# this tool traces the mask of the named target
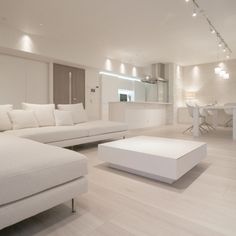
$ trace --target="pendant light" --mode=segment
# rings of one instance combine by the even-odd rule
[[[218,65],[216,68],[215,66],[215,74],[219,75],[221,71],[221,69]]]

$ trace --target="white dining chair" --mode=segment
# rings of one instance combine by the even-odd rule
[[[233,116],[233,111],[232,106],[236,106],[236,103],[227,103],[225,104],[224,105],[224,111],[229,117],[230,115],[230,119],[225,123],[225,127],[229,127],[232,122]]]
[[[189,114],[192,119],[193,119],[194,108],[197,106],[196,104],[188,102],[186,102],[187,109]],[[200,122],[199,129],[201,133],[204,132],[208,132],[208,130],[203,127],[203,123],[204,123],[202,120],[203,117],[202,117],[200,113],[199,112],[199,116]],[[183,133],[190,132],[192,132],[193,128],[193,125],[192,125],[186,129]]]
[[[199,109],[200,116],[202,119],[202,124],[200,124],[208,129],[208,131],[212,130],[216,130],[215,129],[208,121],[207,123],[207,118],[208,116],[212,116],[214,115],[212,111],[206,109],[200,108]]]

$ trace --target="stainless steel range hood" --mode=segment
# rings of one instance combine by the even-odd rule
[[[142,78],[142,82],[153,84],[156,84],[158,82],[166,82],[169,80],[165,79],[165,64],[161,63],[155,63],[157,64],[152,64],[151,67],[151,75],[147,75],[143,80]]]

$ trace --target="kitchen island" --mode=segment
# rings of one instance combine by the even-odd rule
[[[110,102],[109,105],[109,120],[119,122],[123,122],[128,124],[129,129],[138,129],[142,128],[155,127],[167,124],[168,122],[169,111],[172,104],[171,103],[153,102]]]

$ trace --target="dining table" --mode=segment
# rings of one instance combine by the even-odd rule
[[[201,135],[200,128],[200,117],[201,117],[200,113],[200,109],[208,111],[211,111],[213,118],[213,124],[212,124],[214,128],[217,128],[218,124],[218,111],[226,109],[225,108],[225,106],[215,105],[207,105],[205,106],[195,106],[193,110],[193,135],[194,137],[198,137]],[[233,113],[232,124],[232,136],[233,140],[236,140],[236,106],[227,106],[227,109],[232,109]]]

